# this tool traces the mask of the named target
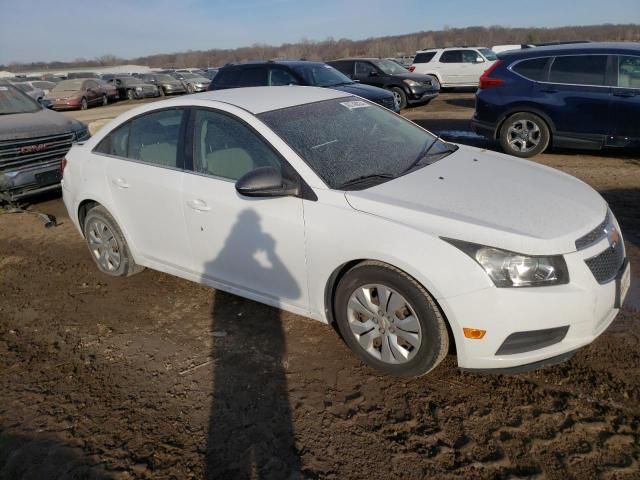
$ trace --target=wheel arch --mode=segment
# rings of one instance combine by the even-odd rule
[[[456,339],[453,333],[451,324],[444,310],[437,299],[431,292],[429,288],[404,269],[403,269],[385,261],[366,258],[361,258],[348,261],[343,263],[334,269],[326,282],[324,294],[324,308],[328,324],[336,326],[336,322],[334,308],[334,300],[338,284],[347,272],[357,265],[367,262],[375,262],[401,271],[410,277],[427,291],[440,312],[446,326],[449,339],[450,350],[455,352],[456,343]]]
[[[103,205],[100,203],[92,199],[84,199],[79,205],[77,211],[77,216],[82,236],[84,237],[84,225],[86,217],[89,211],[97,206]]]

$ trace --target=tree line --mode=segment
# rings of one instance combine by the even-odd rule
[[[188,67],[212,67],[251,60],[284,59],[328,60],[350,56],[394,57],[414,54],[419,49],[468,45],[490,46],[501,44],[525,44],[558,41],[584,40],[599,41],[640,41],[640,24],[604,24],[587,26],[568,26],[553,28],[514,28],[499,26],[483,27],[447,28],[437,31],[424,31],[402,35],[368,38],[363,40],[337,39],[330,37],[321,41],[302,40],[296,43],[287,43],[277,46],[257,43],[250,46],[232,49],[191,50],[177,53],[163,53],[126,59],[110,55],[89,59],[79,58],[72,62],[52,62],[14,63],[0,66],[0,70],[20,71],[24,70],[114,66],[121,64],[138,64],[153,67],[181,68]]]

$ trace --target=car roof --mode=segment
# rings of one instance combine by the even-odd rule
[[[374,61],[381,60],[380,58],[374,57],[344,57],[346,58],[342,58],[335,60],[333,60],[329,63],[337,61],[342,61],[346,60],[351,61],[361,60],[366,61]]]
[[[268,60],[263,61],[251,61],[233,64],[226,65],[222,68],[228,67],[237,68],[247,66],[252,66],[273,65],[273,64],[293,67],[297,66],[310,65],[323,65],[326,63],[319,61],[295,60]]]
[[[306,104],[339,98],[351,97],[351,94],[327,88],[300,86],[271,86],[267,87],[248,87],[209,91],[187,96],[186,100],[190,98],[207,101],[217,101],[234,105],[255,114]]]
[[[498,54],[498,58],[505,60],[511,60],[544,56],[574,54],[594,54],[598,53],[603,54],[622,54],[629,53],[640,54],[640,43],[632,42],[589,42],[591,43],[563,44],[537,47],[503,52]]]
[[[431,48],[427,49],[419,50],[415,53],[421,53],[437,51],[457,50],[472,49],[478,49],[487,48],[489,47],[481,46],[453,46],[455,47],[435,48]]]

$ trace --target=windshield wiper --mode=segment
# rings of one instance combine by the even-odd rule
[[[425,145],[413,162],[399,174],[403,175],[408,172],[415,168],[425,157],[429,156],[431,150],[442,136],[439,134],[429,143],[425,143]],[[455,147],[454,149],[449,148],[443,152],[436,152],[432,155],[438,155],[455,151]]]
[[[381,173],[379,174],[373,174],[363,175],[349,180],[337,186],[336,189],[340,190],[359,184],[368,180],[379,179],[385,179],[389,180],[397,178],[397,176],[391,174]]]
[[[352,81],[348,81],[350,82],[341,82],[333,84],[326,85],[325,87],[333,87],[337,86],[350,85],[356,83]]]

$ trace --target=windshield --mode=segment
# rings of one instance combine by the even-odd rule
[[[14,84],[15,87],[24,92],[29,92],[35,90],[29,84],[23,83]]]
[[[165,82],[176,82],[176,79],[173,77],[169,75],[165,74],[157,74],[156,76],[155,74],[156,81]]]
[[[325,64],[311,64],[309,65],[300,65],[293,68],[295,72],[301,75],[307,84],[311,86],[327,87],[354,83],[351,79],[337,70],[330,66]]]
[[[199,76],[197,75],[192,73],[188,73],[178,72],[183,78],[188,79],[196,78]]]
[[[349,96],[336,99],[302,105],[263,113],[258,116],[299,154],[330,188],[344,190],[366,188],[397,177],[438,160],[457,148],[437,139],[434,135],[403,118],[358,97]]]
[[[66,80],[59,83],[53,88],[52,92],[74,91],[78,91],[82,89],[82,85],[84,81],[82,78],[77,80]]]
[[[39,104],[23,93],[11,86],[5,85],[0,85],[0,115],[23,113],[32,113],[41,109]]]
[[[372,62],[375,65],[386,74],[392,75],[399,74],[404,74],[409,73],[409,71],[395,62],[394,61],[383,59],[385,60],[376,60]]]
[[[479,52],[489,61],[493,61],[497,60],[497,56],[495,52],[488,48],[478,48]]]

